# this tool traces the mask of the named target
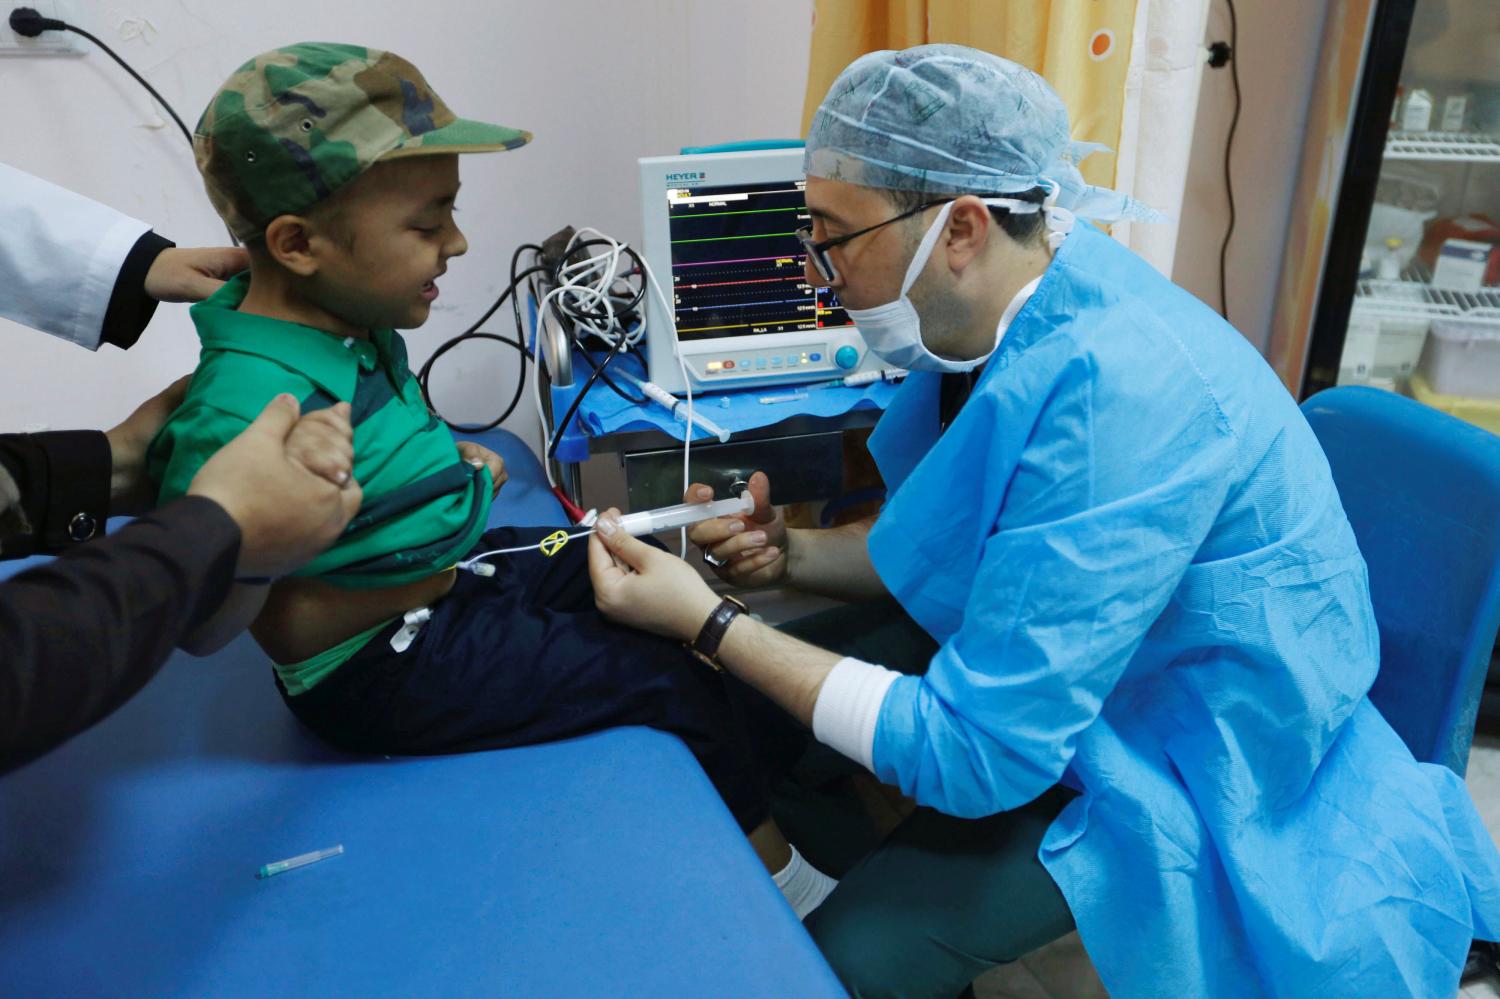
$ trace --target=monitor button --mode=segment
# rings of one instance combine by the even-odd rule
[[[858,351],[854,348],[850,346],[843,346],[838,349],[834,356],[834,360],[838,367],[846,370],[854,368],[858,362],[859,358]]]
[[[755,361],[755,368],[759,370],[767,368],[767,360],[764,358],[757,358]]]

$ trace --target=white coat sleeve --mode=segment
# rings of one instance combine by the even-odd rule
[[[149,225],[0,162],[0,316],[92,349],[98,349],[108,304],[123,262]]]

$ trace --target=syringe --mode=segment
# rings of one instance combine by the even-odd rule
[[[628,380],[650,398],[669,410],[677,421],[687,423],[686,411],[682,402],[654,383],[640,379],[628,371],[621,370],[617,373]],[[695,409],[692,416],[692,421],[706,431],[716,436],[722,444],[730,439],[730,433],[702,415]]]
[[[905,377],[910,373],[905,369],[893,368],[860,372],[839,379],[835,379],[820,383],[817,387],[823,388],[840,387],[857,387],[867,385],[879,381],[895,381]]]
[[[748,491],[743,491],[738,498],[698,503],[686,503],[623,515],[619,519],[620,526],[633,537],[690,525],[713,518],[750,514],[754,509],[754,499]]]
[[[258,878],[263,879],[271,877],[289,870],[308,865],[343,853],[344,849],[342,843],[336,846],[303,854],[284,860],[274,862],[261,866],[256,874]]]
[[[737,498],[697,503],[686,503],[623,515],[619,519],[620,526],[629,534],[636,537],[691,525],[708,519],[751,514],[756,503],[748,491],[743,491]],[[586,529],[572,533],[559,531],[535,544],[482,552],[456,564],[456,568],[486,577],[495,576],[495,566],[480,560],[493,556],[542,550],[547,555],[553,554],[569,541],[594,533],[595,511],[591,511],[581,525]]]

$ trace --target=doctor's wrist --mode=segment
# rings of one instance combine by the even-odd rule
[[[799,581],[809,578],[806,563],[809,546],[804,541],[803,537],[808,529],[802,528],[788,528],[785,533],[781,563],[780,582],[795,587],[800,586]]]
[[[722,599],[705,585],[700,593],[695,593],[682,601],[681,609],[673,628],[673,637],[689,646],[697,638],[706,622],[712,617]]]

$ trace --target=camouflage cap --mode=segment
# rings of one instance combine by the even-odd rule
[[[415,66],[393,53],[344,44],[302,43],[270,51],[246,63],[220,88],[197,125],[194,137],[195,157],[214,207],[238,239],[253,239],[277,216],[302,212],[326,198],[380,160],[406,156],[496,151],[518,148],[531,140],[530,132],[458,118],[432,90]]]

